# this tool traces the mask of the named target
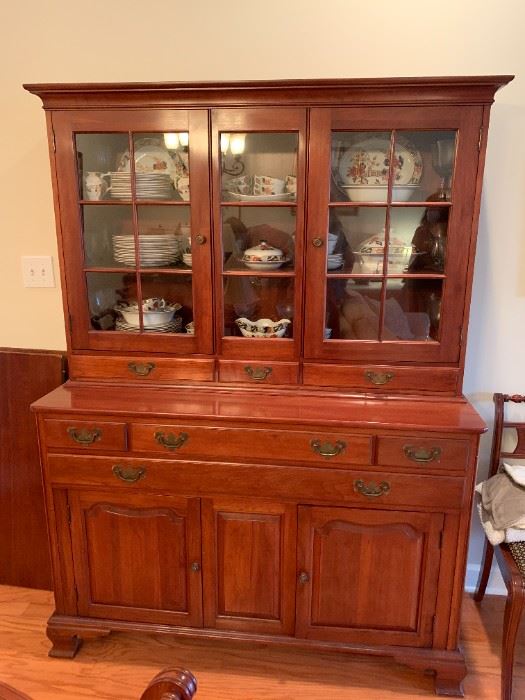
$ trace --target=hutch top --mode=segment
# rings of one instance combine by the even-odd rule
[[[192,382],[233,386],[252,384],[355,392],[460,395],[489,109],[496,90],[511,79],[508,75],[491,77],[208,83],[25,85],[42,98],[47,116],[72,380],[125,381],[165,385]]]

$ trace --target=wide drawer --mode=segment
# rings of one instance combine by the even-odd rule
[[[265,429],[251,429],[193,426],[192,425],[132,424],[130,428],[131,434],[131,449],[135,452],[158,452],[182,459],[208,459],[216,461],[230,461],[299,462],[312,463],[322,467],[344,467],[354,464],[369,464],[371,459],[371,438],[366,435],[360,435],[319,431],[306,432]]]
[[[73,419],[69,420],[46,419],[43,421],[45,441],[48,448],[80,448],[98,451],[105,450],[123,451],[127,449],[127,430],[126,423],[120,422],[90,421]]]
[[[396,474],[372,472],[366,468],[340,469],[292,466],[276,466],[248,464],[219,464],[211,462],[176,462],[168,460],[117,458],[84,455],[78,456],[50,454],[47,460],[47,477],[54,485],[83,486],[106,486],[125,489],[130,493],[152,490],[180,495],[207,496],[226,494],[231,497],[283,498],[296,503],[318,503],[355,505],[361,507],[387,507],[426,508],[439,511],[455,510],[461,507],[464,496],[464,480],[460,477]]]
[[[305,363],[303,367],[303,383],[307,385],[343,387],[384,392],[409,391],[414,393],[427,392],[453,394],[457,391],[458,368],[440,367],[425,367],[357,365],[347,365],[312,363]]]
[[[69,375],[72,380],[80,379],[101,380],[124,380],[141,382],[145,384],[152,383],[172,383],[178,381],[214,381],[215,364],[213,359],[203,358],[160,358],[129,356],[122,357],[73,355],[69,361]]]
[[[298,363],[261,362],[259,361],[235,361],[221,360],[219,363],[219,380],[222,382],[240,382],[260,385],[267,384],[296,384],[298,376]]]
[[[456,470],[465,470],[468,463],[469,451],[469,442],[464,440],[411,436],[379,436],[377,442],[377,464],[383,466],[398,466],[414,468],[430,468]]]

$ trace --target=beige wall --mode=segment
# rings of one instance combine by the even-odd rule
[[[195,0],[92,0],[88,3],[75,0],[32,0],[3,4],[1,23],[0,62],[2,78],[0,192],[0,346],[63,349],[65,342],[59,289],[23,289],[20,268],[20,256],[52,254],[57,264],[51,192],[44,119],[39,100],[22,90],[22,82],[157,81],[485,74],[516,73],[516,80],[497,95],[491,122],[469,338],[465,391],[485,417],[491,417],[490,394],[495,390],[525,393],[525,274],[525,211],[525,37],[525,6],[521,0],[442,0],[433,3],[411,0],[366,2],[351,0],[267,0],[263,2]],[[471,561],[478,559],[480,539],[476,530]],[[483,441],[482,470],[486,469],[487,440]]]

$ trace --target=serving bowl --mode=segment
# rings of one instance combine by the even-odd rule
[[[278,321],[273,321],[270,319],[259,319],[256,321],[251,321],[246,318],[237,318],[235,321],[241,332],[244,337],[254,337],[275,338],[284,337],[288,326],[291,322],[290,319],[283,318]]]
[[[143,301],[142,305],[143,327],[148,328],[162,326],[172,320],[175,312],[181,308],[181,304],[175,303],[171,304],[160,298],[151,298]],[[117,312],[121,314],[125,321],[131,326],[140,327],[140,315],[138,302],[121,302],[114,307]]]
[[[380,202],[386,202],[388,189],[386,185],[341,185],[341,187],[346,193],[350,201],[363,202],[375,201]],[[408,201],[419,188],[418,184],[410,184],[408,185],[393,185],[392,201]]]
[[[282,250],[272,246],[265,240],[261,240],[259,244],[245,250],[241,260],[245,265],[251,269],[258,270],[270,270],[277,269],[290,259],[284,255]]]

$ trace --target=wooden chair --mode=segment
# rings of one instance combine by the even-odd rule
[[[474,598],[475,602],[481,602],[484,596],[490,573],[494,552],[508,592],[505,608],[503,630],[501,670],[501,700],[511,700],[513,665],[516,638],[525,602],[525,542],[498,545],[493,547],[486,539],[483,556],[483,562]],[[505,403],[525,403],[525,395],[507,395],[494,393],[495,415],[489,477],[496,474],[503,458],[525,459],[525,422],[506,421],[504,415]],[[516,428],[518,440],[513,452],[502,452],[502,436],[505,428]]]
[[[197,681],[191,672],[180,669],[173,668],[164,670],[155,676],[142,694],[140,700],[191,700],[195,695],[197,688]],[[31,698],[25,694],[6,684],[0,682],[0,700],[31,700]]]

